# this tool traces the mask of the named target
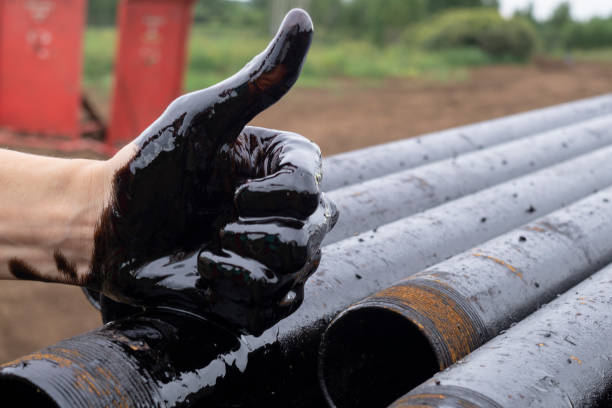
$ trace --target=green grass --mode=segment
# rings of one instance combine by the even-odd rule
[[[359,80],[365,83],[373,83],[388,78],[403,78],[424,77],[436,80],[460,80],[466,77],[466,68],[490,64],[495,62],[483,52],[475,48],[457,49],[429,52],[400,45],[378,48],[366,41],[353,40],[331,43],[322,41],[315,37],[311,50],[297,86],[312,87],[332,87],[338,78]],[[215,83],[231,75],[267,45],[269,38],[262,34],[234,29],[197,26],[192,29],[189,46],[189,64],[185,86],[186,90],[200,89]],[[85,42],[85,85],[107,94],[112,82],[112,74],[116,40],[116,31],[112,28],[89,27],[86,33]]]
[[[612,48],[598,48],[600,49],[584,50],[578,50],[572,51],[570,55],[572,55],[576,60],[588,62],[588,61],[601,62],[608,62],[612,61]]]
[[[115,57],[116,35],[116,30],[113,28],[87,28],[85,35],[84,62],[84,81],[86,86],[95,88],[100,91],[109,89],[112,83],[113,62]]]

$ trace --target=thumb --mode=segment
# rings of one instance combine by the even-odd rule
[[[259,113],[283,97],[297,80],[312,40],[313,32],[312,21],[306,12],[300,9],[293,9],[287,14],[275,36],[266,49],[243,67],[240,71],[224,81],[205,89],[187,94],[174,101],[159,119],[140,135],[147,138],[161,131],[172,123],[175,128],[179,125],[179,132],[186,136],[193,136],[200,140],[209,148],[213,148],[236,139],[243,127]]]

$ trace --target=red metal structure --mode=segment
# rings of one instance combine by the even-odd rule
[[[186,59],[186,50],[187,38],[192,19],[193,0],[120,0],[118,13],[119,43],[115,71],[115,79],[111,118],[107,141],[110,146],[115,147],[131,140],[146,128],[181,91]]]
[[[0,126],[13,131],[49,135],[60,135],[74,140],[80,136],[79,111],[81,100],[82,42],[85,21],[86,0],[0,0]]]

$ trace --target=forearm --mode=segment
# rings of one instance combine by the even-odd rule
[[[24,272],[24,268],[39,273],[43,279],[52,279],[63,274],[58,271],[58,262],[65,262],[70,267],[74,266],[78,276],[82,276],[88,269],[92,251],[94,230],[103,207],[108,200],[110,185],[107,181],[107,162],[81,159],[63,159],[32,155],[0,149],[0,185],[2,189],[0,196],[0,278],[9,279]]]

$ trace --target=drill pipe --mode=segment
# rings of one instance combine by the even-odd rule
[[[329,197],[339,206],[340,217],[334,228],[324,239],[324,244],[327,245],[353,235],[402,218],[510,179],[526,174],[612,143],[612,116],[608,115],[549,131],[536,135],[427,165],[389,175],[329,192]]]
[[[612,303],[612,265],[602,270],[483,346],[446,370],[438,374],[394,403],[391,408],[426,407],[448,407],[450,401],[456,402],[452,406],[466,406],[483,408],[524,406],[533,407],[612,407],[612,359],[610,353],[610,339],[612,335],[612,315],[609,308]]]
[[[186,390],[185,400],[208,406],[228,407],[241,406],[278,406],[305,407],[320,406],[324,403],[317,380],[317,356],[322,333],[334,315],[351,304],[409,275],[536,218],[541,214],[546,213],[612,184],[612,147],[600,150],[463,198],[343,241],[325,247],[320,267],[306,283],[304,302],[294,313],[263,333],[260,337],[247,336],[240,338],[247,350],[246,365],[234,366],[232,358],[214,363],[224,368],[225,375],[204,381],[201,376],[188,373],[176,376],[173,387]],[[203,370],[212,363],[194,361],[194,371]],[[209,342],[205,334],[193,336],[197,345]],[[201,393],[202,384],[214,384]],[[158,349],[157,343],[151,343],[150,349]],[[92,358],[88,364],[98,364]],[[124,331],[132,330],[128,324]],[[175,362],[167,360],[173,367]]]
[[[462,155],[455,158],[440,161],[332,191],[327,194],[340,208],[340,217],[333,230],[326,235],[323,244],[328,245],[359,233],[408,216],[499,183],[597,149],[612,143],[612,115],[605,115],[515,141],[502,144],[491,148]],[[97,297],[91,297],[85,289],[87,298],[96,308],[100,309]]]
[[[451,365],[539,307],[612,261],[612,249],[609,239],[612,234],[612,187],[577,202],[416,274],[349,307],[332,321],[322,340],[320,374],[326,396],[334,406],[385,406],[438,371]]]
[[[19,401],[24,406],[49,407],[168,407],[189,406],[197,397],[210,391],[219,377],[244,369],[248,352],[245,344],[239,336],[203,318],[162,308],[107,324],[100,328],[76,337],[62,341],[52,346],[0,366],[0,389],[7,400]]]
[[[430,162],[453,157],[463,153],[476,150],[528,136],[540,132],[567,125],[612,112],[612,93],[600,96],[581,100],[459,127],[402,140],[335,155],[325,159],[323,165],[325,175],[321,186],[323,191],[330,191],[338,188],[414,167]]]

